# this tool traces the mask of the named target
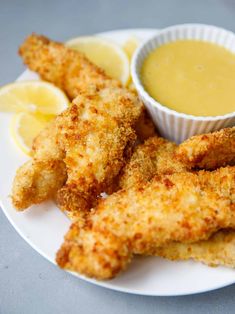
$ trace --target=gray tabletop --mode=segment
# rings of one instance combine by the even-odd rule
[[[125,294],[112,291],[89,284],[62,271],[51,264],[37,253],[19,236],[0,210],[0,314],[43,313],[57,314],[64,313],[94,313],[110,314],[121,313],[125,314],[140,313],[234,313],[235,299],[235,285],[209,293],[184,297],[145,297]],[[191,1],[176,0],[172,1],[140,0],[133,1],[121,0],[112,1],[106,0],[93,1],[89,0],[81,1],[70,0],[64,1],[39,0],[35,1],[25,0],[0,0],[0,85],[13,81],[22,72],[23,67],[17,53],[17,48],[27,34],[33,31],[47,35],[54,39],[63,40],[79,35],[123,28],[137,28],[146,27],[161,28],[173,24],[189,22],[197,22],[217,25],[235,31],[235,0],[218,1],[214,0]],[[0,175],[1,185],[4,182]]]

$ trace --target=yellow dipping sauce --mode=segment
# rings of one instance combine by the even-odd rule
[[[156,100],[163,105],[178,112],[200,116],[214,116],[227,114],[235,111],[235,55],[226,49],[215,44],[207,42],[192,40],[180,40],[160,46],[150,53],[143,62],[141,73],[142,82],[147,92]]]

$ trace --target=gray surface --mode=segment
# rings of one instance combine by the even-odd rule
[[[235,299],[235,285],[216,291],[199,295],[183,297],[145,297],[122,294],[91,285],[75,278],[58,269],[43,258],[24,242],[5,218],[2,212],[0,212],[0,314],[23,313],[48,313],[52,314],[69,313],[123,314],[140,313],[234,313]],[[7,83],[15,79],[23,69],[21,62],[16,53],[18,46],[26,35],[33,31],[45,34],[55,39],[62,40],[81,34],[86,34],[120,28],[151,27],[161,28],[173,24],[187,22],[200,22],[222,26],[235,31],[235,1],[231,0],[221,1],[153,1],[123,1],[54,1],[24,1],[16,0],[6,1],[0,0],[0,85]],[[0,175],[2,185],[3,181]]]

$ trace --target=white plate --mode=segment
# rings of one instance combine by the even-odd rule
[[[136,258],[127,271],[122,274],[113,280],[102,282],[93,280],[74,274],[76,276],[97,285],[111,289],[129,293],[144,295],[163,296],[181,295],[192,294],[212,290],[235,283],[235,271],[221,267],[215,268],[211,268],[192,261],[182,262],[172,262],[156,257],[144,257],[142,258]],[[11,190],[12,182],[16,169],[28,158],[20,152],[13,142],[9,133],[9,127],[10,115],[6,114],[0,113],[0,146],[1,150],[0,161],[0,188],[1,206],[9,220],[18,232],[34,249],[54,264],[55,255],[63,240],[63,236],[69,228],[70,222],[66,216],[60,211],[56,207],[52,202],[47,202],[37,206],[33,206],[28,210],[22,213],[16,212],[12,206],[9,195]],[[153,34],[157,31],[149,28],[139,30],[127,30],[115,31],[99,34],[121,44],[131,35],[135,35],[143,41]],[[26,71],[21,75],[20,80],[29,79],[37,79],[36,75],[30,71]]]

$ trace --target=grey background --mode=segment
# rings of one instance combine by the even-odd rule
[[[58,269],[43,258],[23,241],[0,210],[0,314],[43,313],[57,314],[64,313],[81,313],[110,314],[120,313],[124,314],[139,313],[231,313],[235,313],[235,285],[209,293],[183,297],[146,297],[130,295],[115,292],[86,283]],[[189,22],[196,22],[214,24],[235,31],[235,0],[213,1],[206,0],[202,1],[165,0],[161,1],[147,0],[126,1],[122,0],[113,1],[105,0],[93,1],[89,0],[83,1],[54,1],[0,0],[0,85],[13,81],[24,70],[20,59],[17,55],[17,47],[27,35],[33,31],[47,35],[58,40],[65,40],[74,36],[121,28],[152,27],[161,28],[173,24]]]

